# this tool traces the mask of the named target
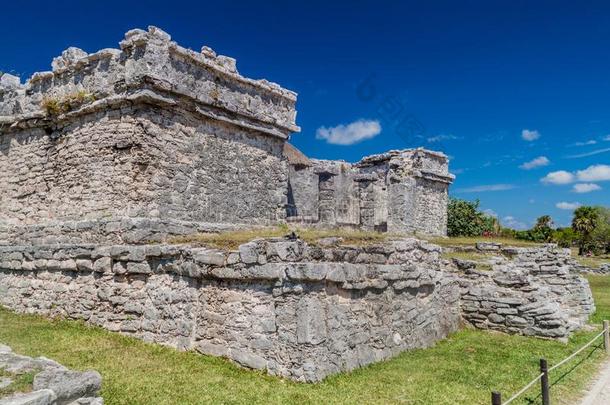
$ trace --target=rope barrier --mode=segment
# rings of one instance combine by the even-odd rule
[[[543,384],[543,393],[546,386],[546,393],[548,394],[548,373],[563,365],[572,359],[594,343],[599,338],[608,333],[608,325],[607,321],[604,321],[604,329],[583,346],[575,352],[555,365],[547,369],[546,368],[546,360],[542,359],[541,362],[541,368],[542,372],[525,386],[506,401],[501,403],[501,405],[508,405],[532,387],[533,385],[544,377]],[[492,397],[492,402],[496,404],[500,404],[500,394],[494,391],[493,395],[496,396],[496,403]],[[604,345],[608,344],[606,339]],[[548,401],[548,395],[546,400]]]
[[[557,364],[549,368],[549,372],[559,367],[567,362],[573,358],[581,352],[588,347],[596,340],[605,333],[605,330],[604,330],[593,338],[593,339],[581,348],[568,357]]]
[[[507,405],[509,404],[516,399],[525,392],[534,384],[544,375],[544,373],[540,373],[536,378],[529,383],[521,390],[515,394],[505,402],[504,401],[503,405]]]

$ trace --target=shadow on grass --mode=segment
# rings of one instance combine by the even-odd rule
[[[603,348],[603,343],[599,343],[598,345],[592,345],[593,349],[585,356],[584,356],[570,367],[570,368],[563,372],[558,378],[553,381],[553,379],[549,377],[550,381],[549,390],[551,391],[553,387],[560,383],[562,381],[574,371],[583,363],[590,358],[598,349]],[[541,393],[540,393],[534,397],[525,397],[524,399],[528,405],[541,404]]]

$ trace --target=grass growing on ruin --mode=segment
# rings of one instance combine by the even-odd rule
[[[458,252],[443,252],[441,255],[442,258],[447,260],[456,259],[476,262],[475,268],[478,270],[488,271],[492,269],[492,265],[488,263],[489,259],[495,256],[493,254],[478,252]]]
[[[294,232],[303,240],[311,244],[316,244],[320,239],[332,237],[341,238],[341,244],[362,246],[363,245],[379,243],[389,240],[409,237],[413,237],[427,240],[432,243],[445,247],[452,246],[474,246],[478,242],[494,242],[509,246],[523,247],[540,246],[539,243],[521,240],[506,238],[471,237],[431,238],[419,235],[406,235],[347,229],[343,228],[323,229],[283,226],[268,227],[245,230],[228,231],[217,233],[202,233],[173,237],[168,242],[175,244],[194,244],[229,250],[234,250],[242,244],[260,238],[271,238],[282,237]]]
[[[525,247],[539,246],[542,244],[539,243],[528,241],[509,238],[491,237],[484,237],[481,236],[477,237],[459,237],[437,238],[427,239],[431,242],[445,247],[450,246],[475,246],[479,242],[483,242],[500,243],[506,246]]]
[[[320,239],[332,237],[341,238],[341,244],[352,245],[359,245],[357,246],[382,242],[397,236],[395,235],[377,232],[368,232],[359,230],[341,229],[324,229],[294,228],[286,226],[274,227],[245,230],[230,231],[217,233],[204,233],[175,237],[170,239],[170,243],[179,244],[195,244],[208,246],[221,249],[230,250],[237,249],[240,245],[259,238],[270,238],[283,237],[294,231],[299,237],[299,238],[311,244],[317,243]]]
[[[595,331],[578,333],[566,344],[553,341],[472,330],[463,330],[440,342],[433,348],[406,352],[391,360],[362,368],[350,373],[333,376],[318,384],[301,384],[242,369],[225,360],[150,344],[72,321],[48,320],[38,316],[16,314],[0,308],[0,341],[11,346],[17,352],[32,356],[46,356],[74,369],[97,369],[103,376],[102,394],[106,404],[197,404],[218,403],[233,404],[328,403],[332,404],[365,403],[436,404],[487,404],[491,390],[500,390],[507,398],[537,374],[539,357],[546,357],[552,366],[590,339]],[[551,374],[553,404],[572,404],[603,357],[601,349],[587,350],[574,361]],[[530,401],[516,402],[520,404],[540,403],[537,386],[525,395]],[[610,311],[610,307],[606,301],[598,305],[602,314]],[[608,279],[601,283],[605,286],[610,284]]]
[[[95,96],[92,94],[84,90],[79,90],[66,95],[54,97],[47,97],[42,100],[41,106],[48,116],[55,116],[69,112],[87,103],[95,101]]]
[[[0,381],[3,377],[7,377],[12,380],[11,384],[3,388],[0,388],[0,398],[11,395],[15,393],[20,393],[31,392],[33,385],[34,377],[37,373],[37,371],[29,372],[17,375],[15,374],[9,373],[0,369]]]

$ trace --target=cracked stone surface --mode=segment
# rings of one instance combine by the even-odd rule
[[[103,399],[97,395],[101,389],[102,377],[95,371],[89,371],[81,372],[69,370],[58,363],[43,357],[32,358],[14,353],[7,345],[0,345],[0,369],[7,372],[18,375],[28,372],[35,372],[32,391],[27,393],[16,393],[10,396],[0,399],[0,405],[55,405],[76,404],[103,405]],[[11,384],[11,378],[0,378],[0,389]]]

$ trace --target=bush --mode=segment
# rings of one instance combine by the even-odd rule
[[[553,227],[552,229],[553,222],[550,216],[545,215],[538,218],[534,227],[528,230],[518,231],[514,231],[514,237],[517,239],[541,243],[544,242],[551,242],[553,239]]]
[[[572,228],[569,227],[565,228],[559,228],[553,232],[552,237],[552,241],[556,243],[561,247],[565,248],[569,248],[573,246],[577,243],[578,239],[578,235]]]
[[[514,239],[516,238],[516,234],[519,232],[515,230],[510,228],[501,227],[501,228],[498,235],[503,238]]]
[[[454,237],[459,236],[480,236],[484,234],[494,234],[498,226],[497,219],[485,214],[479,210],[479,200],[472,202],[451,197],[448,205],[448,236]]]

